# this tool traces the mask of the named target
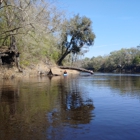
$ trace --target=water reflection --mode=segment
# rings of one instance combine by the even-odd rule
[[[78,83],[79,81],[75,78],[71,78],[69,82],[69,79],[61,80],[61,84],[59,86],[61,106],[60,117],[61,115],[61,120],[65,122],[65,123],[76,124],[85,124],[90,122],[90,121],[93,117],[93,115],[91,115],[91,111],[94,109],[93,102],[92,100],[85,97],[85,93],[83,93],[82,88]]]
[[[74,127],[80,124],[87,124],[93,119],[94,115],[92,111],[94,108],[93,101],[90,99],[85,97],[81,87],[78,83],[77,78],[71,77],[52,77],[51,79],[46,77],[41,78],[24,80],[8,80],[0,82],[0,140],[31,139],[62,139],[63,135],[63,130],[67,126]]]
[[[29,79],[16,80],[6,80],[0,81],[0,140],[33,140],[65,140],[69,140],[73,139],[77,140],[81,139],[100,139],[105,140],[132,139],[139,140],[140,120],[139,118],[140,114],[139,110],[140,110],[139,102],[140,94],[139,90],[140,88],[140,77],[136,76],[105,74],[96,74],[88,77],[86,76],[76,76],[70,75],[66,77],[61,76],[49,78],[45,77],[41,77]]]
[[[117,94],[118,92],[121,95],[126,95],[135,96],[139,98],[140,98],[140,94],[139,90],[140,86],[140,75],[130,74],[104,74],[98,73],[94,75],[94,78],[93,83],[96,84],[100,85],[100,87],[103,86],[109,87],[113,89],[111,90],[118,90]]]

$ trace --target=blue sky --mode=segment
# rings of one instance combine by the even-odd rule
[[[96,37],[94,43],[94,45],[89,48],[89,52],[85,54],[85,57],[89,57],[90,58],[94,56],[96,56],[95,57],[100,55],[102,56],[107,55],[111,52],[114,51],[119,50],[122,48],[128,48],[135,47],[139,45],[140,45],[140,0],[56,0],[59,4],[59,8],[65,10],[68,17],[72,17],[74,14],[78,14],[78,12],[80,16],[85,16],[89,18],[90,18],[93,23],[92,25],[94,33],[95,33]]]

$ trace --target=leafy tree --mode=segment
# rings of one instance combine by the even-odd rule
[[[105,71],[110,72],[114,71],[114,70],[118,72],[119,71],[121,70],[126,71],[132,70],[134,67],[134,65],[139,65],[140,63],[140,50],[137,48],[132,48],[126,49],[122,48],[121,50],[111,52],[109,55],[105,56],[92,57],[91,59],[87,58],[84,59],[82,65],[82,67],[86,68],[90,68],[93,67],[94,69],[94,71]]]
[[[93,45],[94,39],[95,39],[95,35],[92,30],[92,26],[91,28],[92,23],[90,19],[84,16],[85,17],[81,17],[78,15],[76,15],[68,21],[65,22],[62,30],[61,37],[61,41],[59,45],[60,51],[61,49],[61,54],[59,60],[57,62],[58,65],[62,65],[62,62],[67,55],[71,53],[76,54],[80,52],[85,46],[88,47],[92,45]]]
[[[137,65],[140,64],[140,56],[136,56],[133,60],[133,64]]]

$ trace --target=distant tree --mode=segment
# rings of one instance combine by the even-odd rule
[[[133,64],[137,65],[140,64],[140,56],[136,56],[133,60]]]
[[[85,17],[81,17],[78,15],[76,15],[68,21],[65,22],[62,30],[61,37],[61,41],[59,45],[61,52],[60,58],[58,59],[57,63],[58,65],[62,65],[62,62],[67,55],[71,53],[76,54],[80,52],[84,46],[88,47],[94,44],[95,35],[92,30],[92,26],[91,28],[92,23],[90,19],[84,16]]]

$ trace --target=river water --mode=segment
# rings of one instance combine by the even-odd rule
[[[27,79],[0,80],[0,140],[140,140],[140,75],[128,74],[116,74],[100,73],[96,73],[93,75],[78,75],[58,76],[50,78],[46,77],[42,77]]]

